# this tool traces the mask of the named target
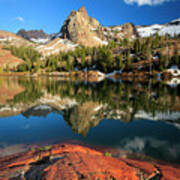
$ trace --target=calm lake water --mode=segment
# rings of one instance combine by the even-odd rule
[[[131,153],[136,153],[145,155],[165,161],[180,164],[180,86],[175,86],[171,87],[167,83],[150,81],[146,83],[138,83],[134,82],[124,83],[120,81],[115,82],[111,80],[106,80],[101,82],[95,83],[63,81],[57,78],[48,78],[44,77],[35,79],[28,78],[6,77],[0,77],[0,156],[17,151],[17,148],[23,148],[28,145],[45,144],[52,144],[69,141],[80,142],[90,145],[114,148],[118,150],[125,150]]]

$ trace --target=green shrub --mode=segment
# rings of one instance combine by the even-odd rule
[[[105,155],[107,157],[112,157],[112,154],[108,152],[105,152],[104,156]]]

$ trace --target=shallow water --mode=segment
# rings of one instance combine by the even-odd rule
[[[180,86],[172,87],[162,82],[158,82],[138,83],[134,82],[128,83],[114,82],[110,80],[106,80],[102,82],[96,83],[62,81],[57,78],[37,78],[37,79],[10,77],[0,77],[0,156],[9,153],[5,151],[17,152],[17,147],[22,150],[26,146],[30,147],[37,144],[52,144],[69,141],[76,141],[95,146],[100,146],[114,148],[121,150],[125,150],[132,153],[136,153],[145,155],[168,162],[180,163]]]

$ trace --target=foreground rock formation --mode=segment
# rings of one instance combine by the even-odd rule
[[[0,159],[0,180],[17,179],[29,179],[33,180],[38,179],[54,179],[52,180],[60,179],[64,180],[67,179],[71,179],[75,180],[82,179],[89,179],[94,180],[99,179],[103,179],[134,180],[153,180],[157,179],[166,180],[176,180],[180,179],[180,171],[179,167],[173,167],[169,165],[146,162],[136,160],[132,160],[124,158],[115,158],[106,153],[105,154],[99,151],[96,151],[89,148],[77,145],[56,145],[52,147],[50,146],[27,152],[9,156]]]

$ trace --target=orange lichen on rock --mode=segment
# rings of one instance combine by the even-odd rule
[[[143,179],[148,180],[152,179],[175,180],[180,180],[180,169],[177,167],[173,167],[169,165],[161,165],[161,164],[145,162],[137,160],[133,160],[122,158],[107,157],[101,152],[83,146],[66,144],[67,145],[56,145],[47,150],[43,149],[38,149],[24,153],[20,153],[15,155],[8,156],[0,159],[0,179],[9,179],[13,178],[22,179],[29,179],[33,180],[38,179],[48,180],[53,179],[53,180],[60,179],[71,179],[75,180],[84,179],[89,179],[94,180],[98,179],[103,180],[107,179],[128,180],[139,180]]]

